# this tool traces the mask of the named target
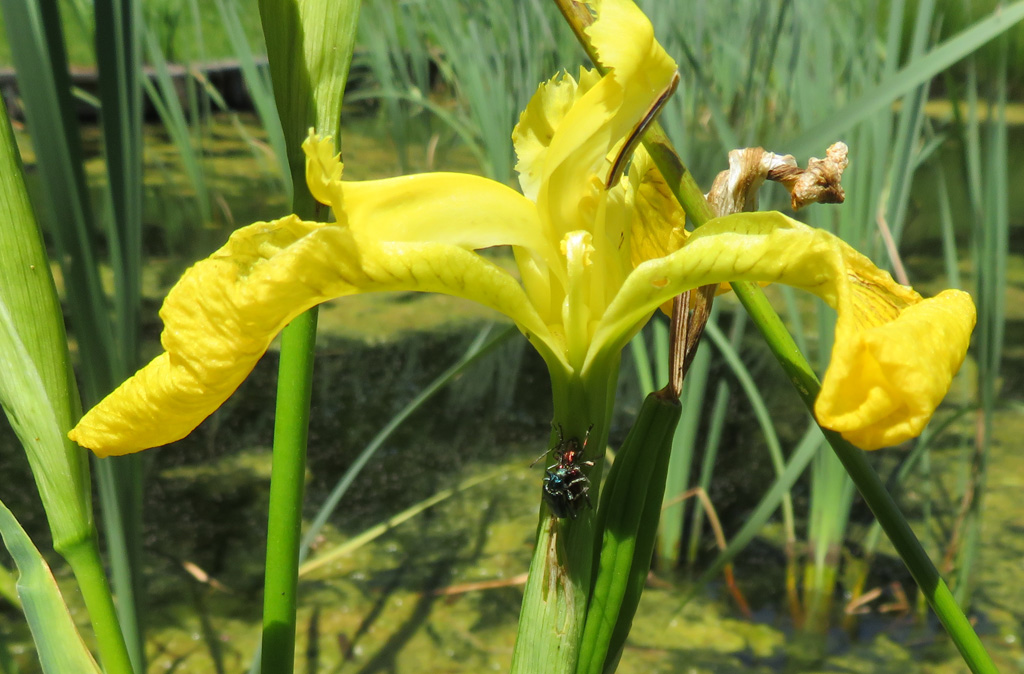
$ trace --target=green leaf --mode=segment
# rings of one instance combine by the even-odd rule
[[[656,392],[647,396],[636,421],[613,463],[603,490],[595,529],[603,534],[599,562],[589,603],[576,673],[601,674],[608,663],[616,661],[628,635],[650,566],[657,532],[673,436],[680,417],[681,407],[679,401]]]
[[[69,613],[53,575],[42,557],[9,509],[0,501],[0,534],[20,573],[17,588],[29,626],[36,644],[38,656],[45,674],[65,674],[71,672],[83,674],[100,674],[100,670],[81,638]]]
[[[910,62],[896,73],[884,79],[857,99],[828,115],[823,121],[811,128],[800,132],[796,139],[778,144],[794,155],[805,155],[826,146],[845,131],[923,83],[1004,32],[1024,18],[1024,2],[1018,2],[993,12],[989,16]]]
[[[38,168],[43,188],[43,199],[37,206],[51,211],[52,233],[62,266],[72,325],[83,357],[81,363],[85,398],[96,401],[114,386],[112,362],[115,353],[111,323],[107,318],[107,302],[99,278],[95,246],[95,228],[82,160],[83,154],[64,46],[64,37],[56,0],[0,0],[13,59],[17,72],[28,126],[38,158]],[[2,176],[12,175],[4,169]]]
[[[26,451],[47,515],[57,551],[64,550],[93,534],[88,464],[83,451],[63,436],[79,413],[77,393],[71,373],[63,319],[42,241],[22,177],[22,169],[5,109],[0,102],[0,373],[0,401]]]

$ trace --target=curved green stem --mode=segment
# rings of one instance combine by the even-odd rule
[[[919,586],[972,672],[990,674],[998,671],[977,635],[879,477],[867,460],[864,452],[843,439],[837,432],[822,428],[823,433]],[[733,283],[733,289],[753,319],[807,407],[813,413],[814,402],[820,389],[819,381],[759,286],[749,283]]]
[[[107,674],[132,674],[133,668],[99,551],[97,539],[94,535],[60,552],[71,568],[79,585],[86,606],[96,639],[103,668]]]

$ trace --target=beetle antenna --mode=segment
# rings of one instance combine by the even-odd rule
[[[558,443],[553,447],[547,449],[530,464],[531,468],[543,458],[549,454],[553,450],[558,450],[564,446],[564,436],[561,424],[556,424],[552,423],[552,428],[557,429],[559,437]],[[589,435],[589,429],[588,431],[588,437]]]

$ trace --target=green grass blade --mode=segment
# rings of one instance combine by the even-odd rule
[[[757,536],[805,470],[820,448],[822,439],[819,426],[812,424],[794,450],[784,468],[777,476],[774,482],[745,521],[741,529],[732,536],[728,545],[700,575],[694,583],[694,587],[683,600],[683,605],[693,597],[698,589],[716,576]]]
[[[708,417],[708,428],[698,485],[705,493],[709,491],[728,410],[728,405],[731,394],[729,385],[721,378],[716,387],[715,397],[711,413]],[[704,508],[701,500],[697,499],[691,516],[690,537],[686,557],[688,563],[693,564],[696,560],[703,529]],[[736,349],[740,348],[746,325],[746,313],[735,312],[730,330],[729,343]]]
[[[68,295],[70,323],[79,345],[85,397],[88,402],[97,400],[113,387],[113,333],[107,315],[107,302],[100,283],[94,234],[95,229],[82,161],[82,151],[75,105],[71,93],[61,20],[55,0],[2,0],[1,6],[16,69],[22,85],[20,89],[28,125],[38,157],[38,166],[44,191],[44,207],[52,213],[53,233]]]
[[[479,484],[499,477],[506,474],[506,468],[466,479],[455,487],[443,490],[397,514],[380,524],[365,530],[339,545],[321,553],[315,558],[299,566],[299,575],[304,576],[358,549],[431,507],[459,493]]]
[[[42,557],[9,509],[0,501],[0,535],[18,568],[20,576],[17,585],[29,626],[36,644],[37,652],[42,669],[47,674],[66,674],[71,672],[85,674],[102,674],[100,670],[78,632],[54,578]]]
[[[468,124],[454,115],[442,105],[421,97],[417,94],[382,89],[368,92],[357,92],[351,95],[347,100],[352,103],[364,100],[394,100],[414,102],[446,125],[457,135],[481,166],[485,166],[488,161],[485,149],[476,138],[474,129]]]
[[[894,100],[926,82],[940,72],[976,50],[983,45],[1011,28],[1024,17],[1024,2],[1018,2],[1003,7],[909,63],[899,70],[828,116],[825,120],[799,133],[793,140],[782,144],[786,151],[798,155],[807,155],[824,147],[859,122],[891,104]]]
[[[108,183],[107,199],[111,207],[106,229],[114,279],[114,308],[117,351],[114,365],[117,378],[123,377],[139,365],[141,314],[142,250],[142,191],[143,169],[142,155],[141,56],[137,22],[139,7],[135,0],[96,0],[95,21],[99,92]],[[107,544],[111,560],[112,581],[118,597],[118,611],[134,669],[139,672],[146,670],[143,627],[142,494],[142,456],[129,456],[98,462],[97,471]]]
[[[733,373],[747,397],[766,442],[767,449],[777,476],[783,474],[786,465],[778,435],[772,422],[772,417],[751,374],[730,342],[716,325],[709,323],[705,334],[710,338]],[[791,497],[786,493],[782,498],[782,509],[785,529],[791,540],[795,539],[794,515]]]
[[[185,173],[195,193],[195,201],[202,223],[211,221],[211,203],[201,157],[193,143],[191,130],[177,93],[177,89],[172,79],[167,61],[156,39],[147,26],[143,25],[143,41],[148,59],[155,75],[155,84],[147,77],[142,80],[148,99],[154,107],[177,150],[178,155]]]
[[[948,279],[948,285],[953,288],[963,288],[959,266],[959,256],[952,207],[950,201],[947,178],[945,169],[940,162],[937,167],[937,191],[936,198],[939,210],[943,247],[943,257],[945,272]]]
[[[660,518],[659,556],[665,565],[676,565],[681,555],[681,541],[686,513],[686,500],[680,501],[678,497],[689,488],[697,435],[703,419],[702,410],[708,383],[711,363],[711,354],[708,348],[699,346],[696,354],[685,377],[681,394],[681,419],[674,433],[664,492],[663,503],[675,502],[662,512]],[[667,349],[658,355],[660,362],[669,363],[669,357]]]
[[[127,372],[137,366],[140,323],[142,234],[142,119],[140,74],[141,52],[136,21],[138,7],[135,0],[95,0],[97,58],[106,164],[112,207],[112,226],[107,228],[112,267],[116,276],[115,291],[115,313],[117,320],[119,355],[126,362],[117,369]]]
[[[1006,117],[1007,91],[1007,45],[1004,40],[1001,49],[994,104],[987,122],[981,194],[982,201],[976,207],[984,216],[977,226],[975,258],[977,278],[978,327],[976,331],[978,350],[978,394],[980,406],[980,436],[969,457],[969,476],[968,493],[972,496],[962,513],[962,546],[957,552],[958,565],[955,583],[957,599],[964,603],[969,602],[973,567],[977,560],[986,481],[994,427],[994,420],[1002,386],[1001,375],[1006,325],[1007,261],[1010,244],[1008,205],[1009,180],[1008,173],[1008,143]]]
[[[507,327],[487,341],[492,326],[488,326],[482,329],[460,358],[422,390],[396,414],[385,425],[355,459],[335,486],[310,523],[301,545],[299,556],[300,565],[304,560],[323,527],[334,512],[349,488],[353,483],[367,463],[394,432],[415,412],[468,368],[519,332],[515,325]]]
[[[652,373],[652,369],[649,350],[646,343],[645,331],[639,331],[630,342],[630,350],[638,383],[639,388],[641,392],[650,392],[654,390],[654,379]]]
[[[268,136],[269,143],[278,161],[285,184],[289,202],[294,203],[296,192],[301,200],[306,193],[304,176],[296,184],[292,178],[296,173],[294,161],[302,156],[291,147],[305,138],[286,138],[282,127],[284,110],[275,106],[274,93],[264,74],[259,71],[239,15],[236,0],[215,0],[221,20],[221,24],[226,33],[238,62],[255,109]],[[299,49],[303,41],[318,37],[292,33],[294,42],[290,44],[291,49]],[[341,52],[350,47],[347,43],[340,42],[327,48]],[[320,37],[331,33],[338,27],[324,24]],[[284,7],[296,7],[300,3],[289,0],[276,3]],[[307,77],[301,84],[307,89],[316,85]],[[295,28],[294,23],[281,24],[280,28]],[[342,6],[351,3],[339,1],[335,5]],[[304,167],[304,157],[300,163]],[[337,103],[340,108],[340,95]],[[313,125],[311,117],[308,122]]]

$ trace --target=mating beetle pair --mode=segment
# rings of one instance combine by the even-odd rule
[[[565,439],[561,425],[558,425],[559,441],[555,448],[556,463],[548,467],[543,482],[543,499],[555,517],[575,519],[584,503],[591,506],[588,494],[590,485],[589,479],[583,472],[582,467],[592,467],[595,461],[582,461],[581,457],[586,448],[592,426],[587,431],[582,443],[576,438]]]

